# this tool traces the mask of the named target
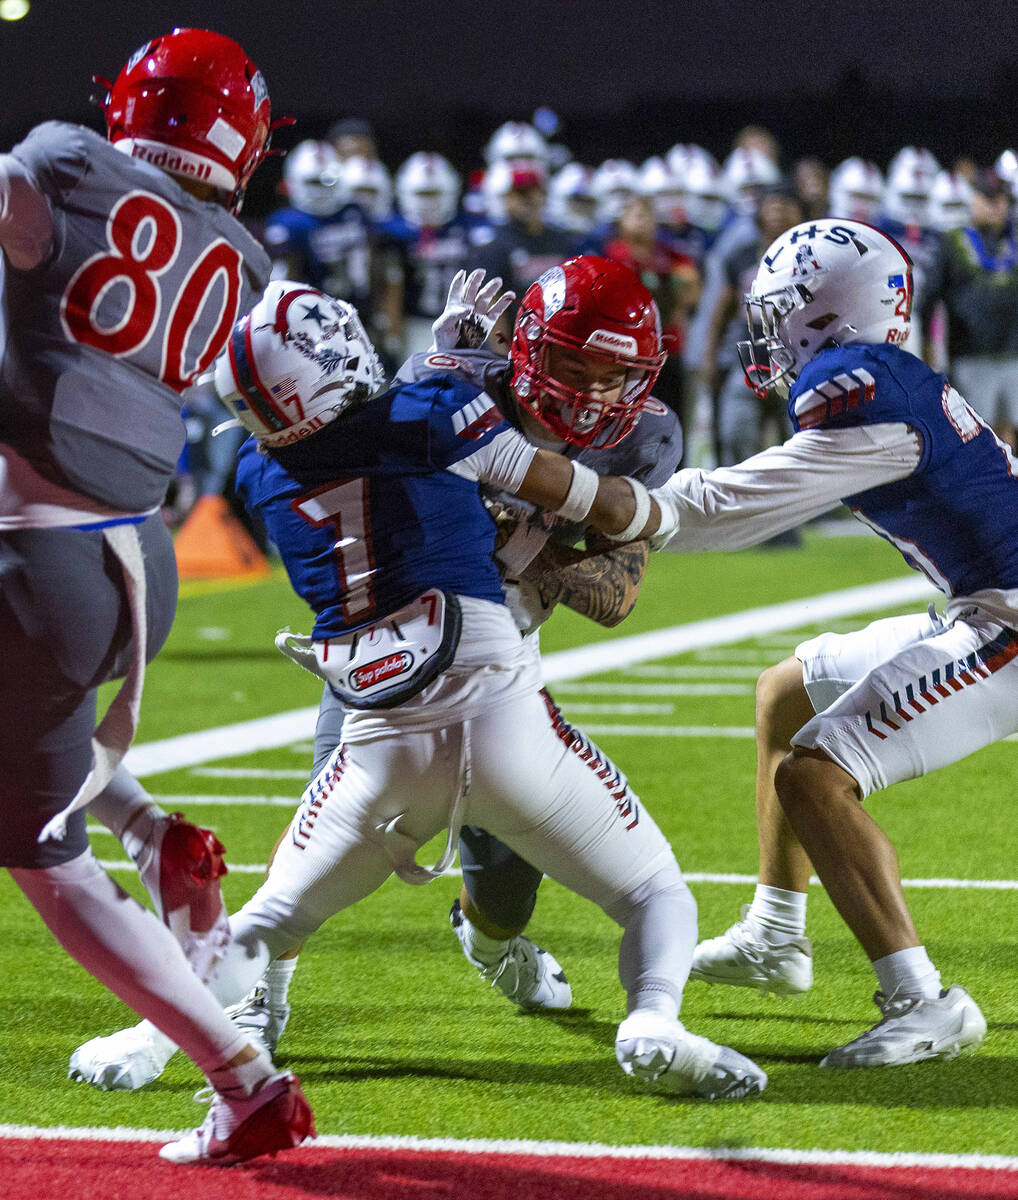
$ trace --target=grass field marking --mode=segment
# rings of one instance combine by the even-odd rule
[[[726,738],[751,739],[755,737],[755,729],[750,726],[722,726],[618,725],[601,725],[584,722],[583,731],[593,737],[618,736],[633,736],[695,738]]]
[[[426,1138],[410,1136],[326,1135],[305,1142],[303,1146],[355,1150],[379,1150],[519,1155],[533,1157],[559,1157],[757,1162],[793,1165],[967,1169],[1018,1171],[1018,1157],[1002,1155],[805,1150],[746,1147],[703,1148],[660,1145],[618,1145],[510,1139],[478,1139]],[[0,1124],[0,1137],[13,1139],[136,1142],[162,1142],[178,1136],[180,1131],[108,1127],[42,1127]]]
[[[850,588],[726,615],[546,655],[543,661],[545,679],[550,685],[588,675],[623,668],[638,662],[806,625],[859,612],[873,611],[927,599],[936,592],[924,577],[914,576]],[[305,736],[316,720],[317,708],[311,707],[137,745],[129,751],[124,764],[138,777],[289,743]]]
[[[649,664],[637,665],[623,672],[626,677],[676,679],[693,678],[697,679],[710,678],[714,679],[729,678],[756,679],[760,673],[760,667],[755,664],[744,663],[728,665]]]
[[[755,690],[754,684],[709,682],[701,683],[645,683],[639,682],[625,683],[587,683],[566,681],[555,687],[556,695],[615,695],[638,696],[700,696],[723,695],[752,695]]]
[[[307,779],[307,771],[302,768],[215,767],[197,767],[190,769],[189,774],[200,777],[219,778],[295,779]]]
[[[903,887],[921,889],[1004,891],[1018,890],[1018,880],[973,880],[949,878],[907,879],[901,880]],[[687,883],[755,885],[758,880],[755,874],[705,872],[684,872],[683,877]],[[229,862],[229,871],[239,874],[263,874],[267,868],[266,864],[237,864]],[[136,870],[135,864],[127,859],[113,860],[100,860],[100,866],[107,870]],[[461,876],[462,872],[459,867],[451,866],[444,872],[445,876]],[[810,884],[815,887],[821,886],[817,876],[810,876]]]

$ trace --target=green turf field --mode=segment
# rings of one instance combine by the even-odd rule
[[[850,1074],[818,1070],[820,1055],[875,1020],[873,973],[818,887],[811,892],[809,921],[818,980],[810,994],[790,1001],[689,984],[682,1014],[690,1029],[749,1053],[771,1074],[761,1099],[712,1105],[641,1095],[614,1065],[613,1039],[624,1001],[614,968],[619,932],[598,910],[552,883],[545,883],[530,933],[555,952],[570,976],[575,1008],[559,1016],[524,1016],[481,982],[463,960],[446,918],[459,881],[451,877],[419,889],[391,881],[366,902],[332,920],[306,949],[292,991],[293,1017],[277,1057],[300,1074],[316,1110],[319,1133],[551,1139],[626,1144],[752,1146],[1018,1154],[1016,1066],[1018,1017],[1014,970],[1018,901],[1016,890],[932,887],[908,889],[914,915],[946,982],[963,982],[982,1005],[991,1029],[980,1051],[953,1062]],[[566,715],[589,730],[623,769],[668,836],[688,874],[753,873],[752,737],[675,737],[669,729],[702,726],[748,731],[752,723],[754,672],[786,655],[811,626],[566,682],[553,690]],[[96,1092],[65,1080],[67,1058],[79,1042],[133,1020],[128,1011],[58,950],[6,875],[0,881],[2,1123],[184,1128],[202,1117],[190,1098],[201,1080],[179,1055],[161,1080],[137,1094]],[[242,588],[192,586],[182,597],[175,633],[148,676],[140,743],[317,703],[317,683],[278,657],[271,636],[283,624],[306,630],[308,617],[281,578]],[[654,559],[636,612],[622,627],[606,632],[569,613],[557,614],[543,634],[547,652],[902,575],[900,558],[875,537],[816,538],[803,549]],[[1011,816],[1018,743],[1008,742],[871,801],[870,809],[897,844],[905,879],[1008,880],[1017,878]],[[235,870],[225,883],[231,909],[254,891],[261,865],[290,814],[284,804],[189,805],[193,796],[299,797],[311,730],[303,742],[148,777],[148,788],[219,832]],[[693,883],[703,936],[720,932],[751,897],[750,885]],[[97,831],[92,842],[103,860],[122,858],[113,838]],[[116,877],[137,894],[136,879],[125,870]],[[845,629],[863,623],[863,615],[831,623]]]

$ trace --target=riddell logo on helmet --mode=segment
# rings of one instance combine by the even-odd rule
[[[187,155],[179,151],[166,148],[155,148],[135,142],[132,148],[133,155],[172,174],[182,175],[202,181],[209,181],[213,173],[210,164],[194,156]]]
[[[596,349],[635,356],[637,352],[637,343],[634,337],[626,335],[615,334],[602,329],[596,329],[589,335],[584,346],[585,349]]]

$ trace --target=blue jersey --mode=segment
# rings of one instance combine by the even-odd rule
[[[470,263],[475,242],[471,235],[471,230],[464,216],[459,215],[441,227],[431,228],[417,226],[398,214],[380,226],[380,236],[396,245],[402,263],[405,289],[403,307],[405,315],[433,319],[444,310],[450,284],[456,272]]]
[[[271,215],[266,222],[263,239],[270,256],[275,260],[285,260],[288,273],[331,295],[354,303],[365,321],[370,317],[369,307],[372,293],[371,262],[373,225],[360,205],[349,203],[330,216],[319,217],[294,208],[284,208]]]
[[[503,604],[504,594],[493,555],[495,527],[481,500],[479,485],[447,469],[509,428],[493,401],[477,386],[445,375],[397,386],[362,407],[346,413],[309,438],[265,452],[250,438],[238,454],[237,486],[250,510],[259,512],[280,553],[294,589],[316,612],[312,638],[322,640],[368,625],[393,612],[431,588]]]
[[[921,436],[923,455],[910,476],[843,499],[857,515],[895,545],[913,568],[923,571],[945,594],[966,596],[987,589],[1018,589],[1018,460],[945,379],[914,356],[894,345],[850,345],[822,351],[807,364],[789,394],[789,413],[795,430],[840,428],[886,422],[904,422]]]

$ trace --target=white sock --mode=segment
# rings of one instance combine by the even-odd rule
[[[286,1005],[288,990],[300,957],[293,958],[277,959],[269,963],[264,976],[270,1007]]]
[[[464,914],[462,918],[465,931],[464,944],[470,956],[487,965],[492,965],[499,962],[503,958],[510,948],[511,940],[500,940],[489,937],[474,926]]]
[[[89,812],[119,838],[129,856],[136,861],[155,819],[167,815],[154,801],[137,779],[121,764],[103,791],[89,803]]]
[[[256,1057],[246,1062],[231,1068],[223,1067],[208,1072],[206,1076],[208,1081],[215,1090],[226,1098],[236,1100],[249,1097],[258,1091],[268,1078],[275,1074],[276,1070],[269,1056],[262,1049]]]
[[[887,996],[928,999],[940,997],[941,989],[941,976],[931,961],[924,946],[906,948],[876,960],[872,964],[880,984],[880,990]]]
[[[807,893],[787,890],[767,885],[757,884],[747,916],[767,943],[774,945],[786,943],[805,934]]]

